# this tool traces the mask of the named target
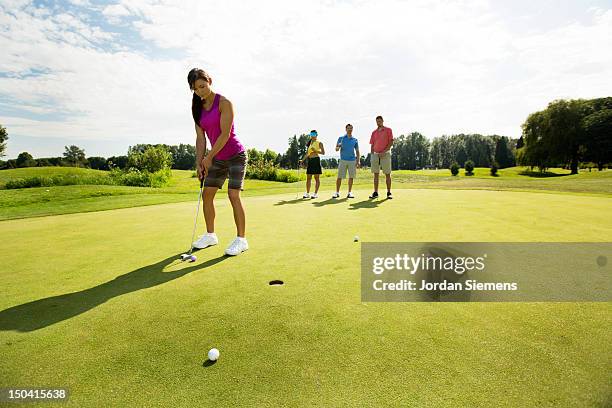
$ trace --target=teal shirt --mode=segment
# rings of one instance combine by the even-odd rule
[[[345,133],[345,135],[339,138],[337,144],[341,144],[340,151],[340,156],[341,160],[354,161],[356,160],[356,152],[359,148],[357,139],[353,136],[349,137]]]

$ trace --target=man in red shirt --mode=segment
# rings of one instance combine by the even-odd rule
[[[391,188],[391,157],[390,150],[393,143],[393,136],[392,131],[390,128],[383,126],[383,120],[382,116],[376,116],[377,129],[372,132],[370,140],[371,148],[371,170],[374,175],[374,192],[369,196],[370,200],[378,197],[379,175],[381,168],[386,177],[387,195],[387,199],[392,199]]]

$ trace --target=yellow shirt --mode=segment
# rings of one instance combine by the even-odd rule
[[[311,141],[311,143],[307,151],[307,156],[308,158],[312,157],[316,157],[320,151],[320,145],[319,147],[320,142],[317,140],[313,140],[315,141]]]

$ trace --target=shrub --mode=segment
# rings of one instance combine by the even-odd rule
[[[278,170],[277,172],[276,181],[282,182],[291,183],[299,181],[297,175],[285,170]]]
[[[245,176],[246,178],[253,179],[266,180],[275,181],[277,176],[278,169],[270,162],[262,160],[257,160],[249,163],[246,169]]]
[[[457,176],[459,172],[459,167],[458,163],[454,162],[450,167],[451,172],[453,176]]]
[[[254,179],[274,181],[291,183],[292,182],[298,181],[297,176],[290,172],[285,170],[281,170],[271,161],[262,159],[253,162],[249,162],[246,169],[245,177],[249,179]]]
[[[38,187],[62,186],[69,185],[110,185],[115,184],[114,180],[108,175],[104,174],[93,174],[89,175],[75,174],[68,174],[64,175],[44,176],[36,176],[9,180],[3,188],[12,189]]]
[[[142,152],[135,150],[131,150],[128,154],[128,167],[132,167],[142,171],[146,171],[150,173],[154,173],[165,168],[171,168],[172,162],[172,155],[164,146],[158,145],[160,146],[149,146]]]
[[[465,163],[464,167],[465,169],[465,173],[467,176],[471,176],[473,175],[474,167],[474,162],[471,160],[467,160]]]
[[[490,171],[491,176],[497,176],[498,168],[498,166],[497,162],[494,161],[491,166]]]
[[[110,173],[111,177],[117,185],[144,187],[161,187],[166,186],[171,177],[171,170],[168,168],[160,170],[156,172],[143,171],[133,168],[131,168],[125,171],[115,168]]]

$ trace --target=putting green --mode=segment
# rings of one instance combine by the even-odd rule
[[[357,190],[355,200],[295,200],[291,194],[245,198],[250,251],[233,259],[222,257],[224,248],[235,235],[230,205],[226,199],[217,203],[217,231],[221,245],[198,252],[197,263],[177,263],[176,258],[188,246],[196,202],[189,202],[0,222],[3,237],[0,310],[0,386],[69,386],[71,394],[68,406],[280,406],[359,406],[388,405],[430,407],[449,406],[603,406],[610,401],[611,343],[611,303],[360,303],[360,244],[352,241],[356,234],[364,241],[610,241],[612,237],[611,198],[515,192],[414,189],[396,191],[394,200],[367,201],[368,190]],[[218,363],[203,367],[207,351],[214,346],[222,353]],[[283,287],[268,286],[271,279],[285,280]]]

